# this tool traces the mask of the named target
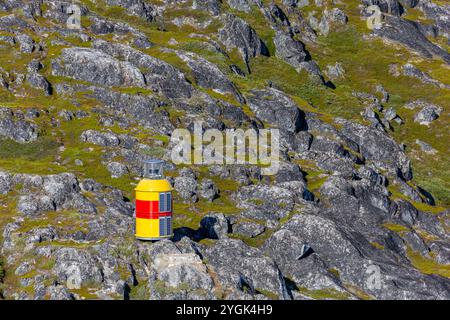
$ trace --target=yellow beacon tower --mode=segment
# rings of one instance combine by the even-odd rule
[[[172,188],[170,184],[163,176],[163,169],[164,161],[160,160],[146,160],[144,163],[144,179],[142,179],[135,189],[136,195],[136,238],[142,240],[160,240],[165,238],[169,238],[173,236],[172,225]]]

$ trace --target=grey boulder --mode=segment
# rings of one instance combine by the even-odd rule
[[[231,228],[230,222],[228,218],[221,213],[210,213],[203,217],[200,223],[202,233],[208,238],[212,239],[216,239],[227,238],[227,234],[230,232]]]
[[[417,122],[422,125],[428,125],[433,121],[437,119],[442,111],[442,108],[434,105],[428,105],[424,107],[414,116],[414,121]]]
[[[231,14],[227,14],[224,18],[224,27],[219,30],[219,39],[228,47],[233,48],[233,47],[238,49],[243,59],[247,66],[249,73],[250,71],[249,62],[251,58],[261,55],[269,56],[269,52],[267,47],[263,41],[260,38],[254,29],[246,22],[242,19]]]
[[[52,61],[52,74],[56,76],[63,76],[72,78],[78,80],[85,81],[105,86],[145,87],[145,81],[144,77],[138,68],[127,62],[120,61],[105,53],[99,50],[88,48],[74,47],[63,49],[60,57]]]
[[[250,108],[255,114],[260,119],[287,131],[295,133],[305,128],[305,123],[304,114],[298,107],[292,99],[279,90],[270,87],[269,89],[256,91],[256,90],[250,91],[251,95],[247,96],[248,103]]]
[[[216,242],[214,246],[208,248],[204,251],[204,255],[219,277],[219,281],[224,289],[227,288],[243,291],[244,287],[250,288],[250,292],[256,293],[260,290],[271,293],[281,299],[290,299],[283,276],[275,263],[272,259],[266,256],[258,249],[247,246],[241,240],[225,239],[221,239]]]

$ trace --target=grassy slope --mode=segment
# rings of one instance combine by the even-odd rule
[[[354,1],[345,1],[341,5],[349,16],[348,26],[326,37],[319,37],[318,45],[308,47],[312,55],[322,68],[337,61],[342,63],[346,72],[345,78],[335,83],[337,88],[333,90],[310,83],[306,75],[297,73],[294,69],[274,57],[273,34],[259,10],[251,14],[236,13],[251,23],[268,45],[272,56],[253,59],[251,63],[252,73],[246,79],[231,74],[227,67],[231,62],[244,67],[240,57],[234,50],[228,59],[215,51],[207,50],[202,42],[188,36],[193,31],[188,28],[179,28],[169,23],[172,18],[178,16],[179,12],[168,11],[164,25],[166,31],[159,31],[160,23],[146,23],[138,18],[127,15],[118,8],[110,8],[91,1],[83,1],[90,10],[114,20],[125,22],[145,33],[151,41],[161,46],[167,46],[170,39],[177,39],[179,48],[195,52],[215,63],[232,78],[242,92],[246,92],[256,87],[265,87],[269,80],[293,96],[302,108],[315,111],[329,117],[340,116],[361,121],[360,112],[362,107],[352,95],[352,91],[374,92],[375,85],[381,83],[391,94],[391,100],[385,107],[394,107],[406,123],[400,126],[394,125],[394,137],[400,142],[405,142],[412,159],[416,182],[436,196],[438,204],[446,206],[450,203],[449,164],[445,156],[448,148],[443,137],[448,135],[443,124],[449,121],[447,111],[429,128],[415,124],[412,120],[413,113],[401,107],[407,102],[421,97],[441,105],[447,110],[450,92],[423,85],[405,77],[395,78],[388,74],[388,65],[392,63],[404,63],[412,59],[422,68],[443,82],[450,83],[448,73],[442,72],[442,62],[438,60],[423,61],[407,52],[404,48],[389,46],[378,40],[365,41],[360,38],[369,32],[360,17]],[[101,163],[100,149],[95,147],[93,151],[88,151],[85,144],[78,142],[79,133],[86,129],[100,129],[94,117],[69,123],[62,122],[61,128],[51,130],[48,124],[40,124],[48,131],[36,143],[19,149],[12,142],[0,141],[3,151],[0,163],[1,167],[18,172],[51,173],[69,171],[119,187],[131,196],[133,181],[128,177],[120,179],[110,179],[107,171]],[[20,107],[36,106],[41,107],[54,106],[56,110],[76,108],[62,97],[42,97],[35,93],[34,97],[16,98],[1,91],[7,98],[3,104]],[[2,65],[7,65],[10,71],[24,71],[24,66],[31,57],[9,51],[2,55]],[[53,83],[67,80],[51,76],[50,60],[59,54],[61,47],[50,47],[44,58],[46,68],[42,71]],[[185,64],[169,54],[161,53],[157,47],[148,50],[148,53],[167,61],[187,72]],[[440,152],[433,157],[422,154],[414,143],[417,138],[426,141]],[[53,162],[57,154],[57,144],[49,131],[65,144],[66,149],[62,154],[62,166],[56,166]],[[209,34],[221,26],[216,22],[205,30],[195,32]],[[89,110],[96,102],[82,101],[82,109]],[[89,45],[72,37],[67,39],[74,45]],[[80,168],[74,165],[74,159],[81,159],[86,165]],[[51,34],[46,41],[47,46],[55,36]],[[304,12],[312,11],[312,7],[305,7]],[[204,19],[204,15],[199,14],[197,18]]]
[[[388,64],[411,62],[444,83],[450,83],[448,68],[439,60],[424,60],[408,52],[404,47],[385,44],[380,40],[365,41],[360,38],[369,31],[359,17],[357,6],[358,1],[342,1],[338,6],[343,8],[349,16],[348,26],[325,37],[320,35],[317,46],[308,46],[309,51],[324,71],[326,64],[342,63],[346,72],[345,78],[334,83],[338,86],[335,90],[311,84],[305,74],[299,74],[288,65],[274,57],[273,34],[259,11],[250,14],[236,13],[251,23],[269,47],[272,57],[257,57],[251,61],[252,74],[245,78],[232,75],[227,66],[232,62],[245,69],[241,59],[236,51],[231,51],[229,58],[207,48],[201,40],[189,37],[189,33],[210,34],[220,28],[220,22],[214,22],[206,30],[196,30],[190,27],[179,28],[169,23],[170,19],[179,16],[182,9],[168,11],[164,22],[148,23],[126,14],[117,8],[106,8],[101,2],[85,1],[89,9],[114,20],[126,22],[145,33],[151,41],[160,46],[171,47],[168,40],[175,39],[179,44],[172,47],[194,52],[215,63],[232,79],[244,94],[254,88],[264,88],[269,80],[292,96],[302,108],[324,114],[324,120],[336,116],[362,121],[360,113],[362,107],[352,95],[351,91],[364,91],[374,93],[376,84],[382,84],[391,94],[391,99],[385,107],[393,107],[405,121],[404,125],[395,125],[392,134],[397,141],[405,143],[413,163],[414,181],[434,195],[439,206],[448,207],[450,203],[450,177],[447,140],[448,132],[450,91],[435,88],[405,77],[394,78],[388,74]],[[92,178],[121,189],[131,198],[135,180],[129,176],[112,180],[101,161],[101,148],[80,143],[79,136],[82,131],[88,129],[100,129],[95,116],[90,118],[61,123],[61,127],[55,129],[41,119],[37,120],[43,131],[37,142],[20,146],[10,141],[0,140],[0,168],[16,172],[47,174],[70,171],[81,177]],[[177,203],[175,209],[179,214],[175,222],[175,227],[184,226],[197,229],[201,218],[206,212],[217,211],[231,214],[238,211],[228,196],[236,186],[233,182],[216,179],[216,183],[222,191],[221,197],[212,203],[202,201],[192,205]],[[50,112],[55,116],[58,110],[79,108],[60,96],[43,97],[36,91],[28,88],[23,98],[18,98],[0,88],[0,100],[2,105],[20,108],[36,107],[45,108],[55,107]],[[413,112],[401,107],[406,103],[419,98],[441,105],[446,110],[429,128],[413,123]],[[41,54],[23,55],[11,50],[0,49],[0,65],[8,71],[24,73],[26,63]],[[62,47],[54,46],[43,53],[45,68],[42,72],[54,83],[68,80],[51,76],[50,60],[59,54]],[[15,204],[0,195],[0,203],[5,204],[0,210],[0,225],[10,222],[14,214]],[[171,54],[162,53],[156,48],[148,49],[148,53],[173,64],[189,74],[185,64]],[[319,171],[301,164],[309,173],[308,182],[313,191],[317,190],[323,181]],[[429,143],[440,152],[434,156],[429,156],[420,151],[414,142],[416,138]],[[81,109],[88,111],[95,105],[95,101],[81,100]],[[259,246],[264,239],[246,239],[250,245]],[[74,38],[67,38],[73,45],[90,46]],[[410,10],[407,17],[421,17],[420,11]],[[201,20],[205,20],[205,15],[197,12],[191,12],[192,16]],[[418,258],[414,260],[417,267],[430,266]],[[74,159],[80,159],[86,164],[81,167],[74,164]],[[51,33],[45,42],[48,46],[55,35]],[[61,165],[55,164],[56,156],[61,156]],[[237,104],[231,97],[217,96]],[[57,151],[62,142],[65,146],[64,152]],[[305,7],[304,12],[312,11],[313,7]],[[167,31],[157,30],[163,25]],[[111,128],[120,134],[120,128]],[[28,227],[33,226],[34,222],[30,220]],[[48,23],[44,19],[39,23]],[[443,39],[436,39],[441,44]],[[90,152],[87,147],[94,147]]]

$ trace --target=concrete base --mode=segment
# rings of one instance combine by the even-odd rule
[[[140,237],[136,235],[136,239],[144,241],[156,241],[165,239],[169,239],[173,237],[173,233],[172,235],[159,237]]]

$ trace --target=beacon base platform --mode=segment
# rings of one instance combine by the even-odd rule
[[[173,233],[172,235],[157,237],[141,237],[137,235],[135,235],[135,238],[139,240],[146,241],[155,241],[164,239],[168,239],[173,237]]]

